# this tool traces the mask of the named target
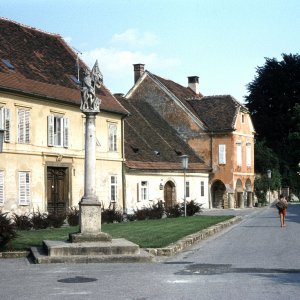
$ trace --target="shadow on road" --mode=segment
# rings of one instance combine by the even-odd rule
[[[293,273],[289,273],[285,274],[279,273],[281,274],[253,274],[253,275],[262,279],[268,279],[272,281],[281,285],[294,285],[299,286],[300,278],[300,273],[297,274]]]

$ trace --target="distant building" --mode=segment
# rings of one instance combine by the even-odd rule
[[[203,96],[199,90],[199,76],[188,76],[188,87],[184,87],[171,80],[164,79],[144,69],[144,64],[134,64],[134,76],[135,84],[125,97],[133,105],[145,103],[153,108],[178,134],[212,170],[209,181],[210,185],[210,208],[220,208],[252,206],[253,200],[254,172],[254,130],[248,110],[230,95],[220,96]]]

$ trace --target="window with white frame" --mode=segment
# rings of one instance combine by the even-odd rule
[[[0,129],[6,130],[5,131],[4,136],[4,140],[5,142],[9,142],[10,140],[10,109],[4,107],[0,107]]]
[[[48,118],[48,146],[64,147],[67,148],[69,143],[69,119],[58,115],[49,115]]]
[[[236,151],[237,157],[237,165],[240,166],[242,165],[242,144],[239,140],[236,144],[236,149],[237,153]]]
[[[18,119],[18,143],[25,144],[29,144],[30,140],[30,111],[27,109],[20,108],[17,113]]]
[[[218,148],[218,154],[219,164],[226,164],[226,145],[224,144],[220,144]]]
[[[186,181],[185,190],[185,195],[188,199],[190,196],[190,182],[188,181]]]
[[[110,152],[114,152],[117,151],[117,124],[115,123],[108,123],[108,136],[109,150]]]
[[[3,204],[4,202],[4,171],[0,170],[0,204]]]
[[[19,183],[19,204],[22,205],[29,205],[30,203],[30,173],[25,171],[21,171],[18,175]]]
[[[140,186],[140,199],[141,201],[148,200],[149,198],[149,194],[148,181],[141,181]]]
[[[247,142],[249,143],[246,143],[246,163],[247,167],[251,167],[252,162],[251,151],[251,143]]]
[[[200,196],[203,197],[204,197],[204,181],[201,181],[200,184]]]
[[[116,202],[117,200],[117,176],[113,175],[110,178],[110,201],[112,202]]]

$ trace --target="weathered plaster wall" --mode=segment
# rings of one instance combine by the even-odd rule
[[[45,210],[47,201],[47,190],[46,165],[69,167],[69,187],[70,187],[68,199],[70,206],[77,205],[83,195],[84,185],[84,116],[77,107],[43,99],[37,99],[26,97],[22,97],[10,94],[0,94],[0,95],[0,105],[9,108],[11,113],[11,124],[10,131],[11,139],[9,143],[4,143],[3,149],[3,153],[0,153],[0,170],[4,172],[4,204],[0,204],[0,208],[4,211],[9,211],[20,213],[34,209]],[[109,206],[110,186],[110,175],[115,175],[118,179],[118,205],[122,207],[122,134],[121,117],[118,115],[101,111],[96,120],[96,136],[99,142],[96,148],[97,157],[96,172],[96,188],[99,199],[105,206]],[[47,139],[47,116],[51,114],[57,114],[65,117],[69,119],[69,147],[49,147]],[[17,108],[27,108],[30,112],[30,144],[17,144]],[[24,206],[19,206],[18,185],[18,171],[29,171],[31,183],[30,186],[31,204]],[[108,152],[108,123],[110,122],[117,124],[117,152]]]

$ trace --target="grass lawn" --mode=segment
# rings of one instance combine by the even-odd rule
[[[156,220],[152,220],[107,224],[102,225],[102,231],[108,233],[114,238],[124,238],[137,244],[142,248],[163,247],[177,241],[184,236],[200,231],[220,222],[227,220],[234,216],[203,216],[199,216],[174,218],[168,218]],[[67,240],[69,233],[78,232],[78,227],[55,228],[39,230],[22,231],[18,231],[18,237],[12,242],[13,250],[26,250],[33,246],[41,246],[43,240]]]

